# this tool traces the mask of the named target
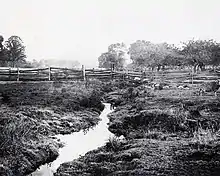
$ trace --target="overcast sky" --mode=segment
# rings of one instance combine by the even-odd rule
[[[154,42],[165,42],[177,44],[192,38],[207,39],[212,38],[220,42],[220,0],[6,0],[0,0],[1,5],[0,16],[0,35],[3,35],[5,39],[12,35],[18,35],[23,39],[29,60],[36,59],[68,59],[77,60],[88,67],[94,67],[97,63],[97,59],[100,54],[107,51],[108,45],[118,42],[124,42],[128,45],[137,40],[148,40]]]

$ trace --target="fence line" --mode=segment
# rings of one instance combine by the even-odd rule
[[[104,69],[96,69],[86,68],[82,65],[82,69],[66,68],[57,67],[35,68],[20,68],[0,67],[0,81],[45,81],[68,80],[87,80],[92,78],[99,79],[104,79],[109,80],[120,79],[125,80],[129,79],[133,79],[137,77],[141,79],[160,80],[165,80],[169,81],[170,80],[176,81],[178,80],[184,82],[189,82],[194,83],[215,80],[220,78],[220,72],[218,71],[210,73],[209,72],[193,73],[193,75],[190,71],[182,70],[176,70],[155,72],[149,71],[140,71],[124,70]]]

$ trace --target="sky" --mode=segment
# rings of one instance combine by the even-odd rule
[[[186,41],[192,39],[213,39],[220,42],[220,0],[18,0],[0,0],[1,7],[0,14],[0,34],[6,39],[12,35],[16,35],[21,37],[26,47],[26,51],[28,60],[54,59],[65,60],[76,60],[88,67],[95,67],[98,63],[98,58],[101,54],[107,51],[109,45],[118,42],[123,42],[128,46],[137,40],[148,40],[156,43],[165,42],[172,43],[177,45],[182,41]]]

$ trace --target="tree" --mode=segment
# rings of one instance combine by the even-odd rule
[[[3,36],[0,36],[0,66],[7,66],[8,60],[8,54],[7,50],[4,46],[3,44],[4,40]]]
[[[117,60],[116,59],[116,55],[112,53],[106,52],[107,53],[102,53],[100,57],[98,59],[100,69],[101,68],[111,68],[112,64],[114,64],[117,68],[117,65],[119,65]]]
[[[18,65],[20,63],[25,63],[26,54],[25,53],[25,45],[24,47],[23,42],[20,37],[16,36],[11,36],[5,43],[6,48],[7,50],[7,54],[12,67],[14,67]]]
[[[203,70],[205,69],[205,65],[213,64],[212,62],[216,63],[214,60],[215,51],[217,51],[219,50],[215,47],[217,46],[215,41],[213,40],[189,40],[188,42],[184,43],[183,44],[183,48],[182,52],[185,56],[186,60],[189,65],[193,66],[194,70],[195,73],[199,67],[202,71]],[[215,58],[217,58],[216,56]]]
[[[102,53],[100,57],[98,59],[99,63],[99,67],[104,68],[111,68],[112,64],[114,64],[115,68],[123,68],[125,65],[125,54],[127,54],[128,50],[125,44],[123,43],[117,43],[115,44],[111,44],[108,48],[108,52]]]
[[[149,44],[151,43],[143,40],[141,41],[142,40],[137,40],[137,41],[131,44],[129,50],[130,57],[134,65],[136,65],[138,67],[142,67],[146,66],[146,57],[147,59],[146,52],[147,54],[146,48],[148,44]]]
[[[0,51],[2,51],[3,47],[3,43],[4,39],[3,36],[0,35]]]
[[[211,64],[214,68],[215,67],[219,65],[220,65],[220,43],[216,43],[212,45],[211,50],[211,55],[210,66]]]
[[[131,56],[131,58],[134,64],[138,67],[145,68],[143,67],[148,67],[152,69],[153,71],[156,66],[158,71],[162,68],[160,67],[164,68],[164,67],[172,64],[178,56],[178,52],[176,50],[175,51],[173,46],[166,43],[156,44],[152,43],[148,41],[140,40],[138,40],[130,45],[129,52]]]

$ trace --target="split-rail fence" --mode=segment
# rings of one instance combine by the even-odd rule
[[[198,73],[193,73],[189,70],[168,70],[156,72],[150,71],[139,71],[125,70],[103,69],[87,69],[83,65],[81,69],[71,68],[52,67],[40,68],[20,68],[0,67],[0,81],[47,81],[70,80],[83,80],[85,81],[91,79],[113,80],[117,79],[118,80],[132,80],[136,78],[143,79],[155,80],[174,81],[188,83],[198,83],[215,80],[220,78],[220,71],[211,72],[207,71]]]

